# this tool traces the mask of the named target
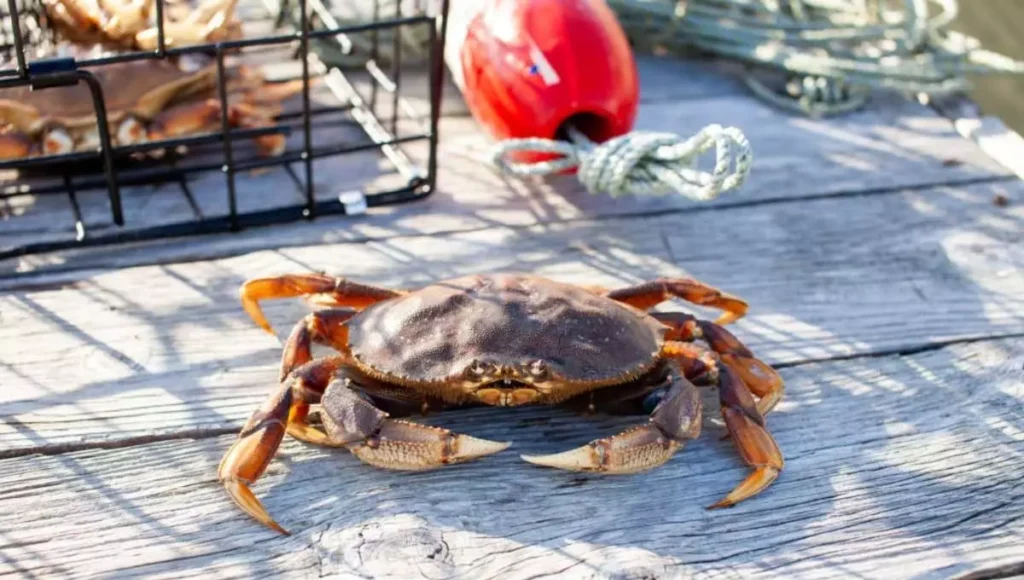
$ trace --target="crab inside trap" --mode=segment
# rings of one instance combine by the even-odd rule
[[[182,12],[183,2],[163,2],[165,55],[139,51],[154,28],[152,21],[122,20],[134,33],[111,29],[109,18],[91,29],[98,38],[70,38],[65,29],[76,2],[24,0],[11,21],[19,24],[21,42],[6,43],[0,75],[0,172],[7,214],[23,227],[3,241],[0,259],[77,246],[236,230],[251,226],[308,219],[332,213],[361,213],[366,207],[421,198],[433,190],[435,175],[437,93],[431,73],[415,57],[404,63],[400,53],[381,65],[367,66],[367,51],[379,50],[399,29],[427,30],[436,26],[438,14],[412,11],[380,17],[351,35],[364,40],[361,66],[336,58],[346,29],[319,0],[307,0],[312,15],[305,42],[292,5],[253,1],[200,3],[193,12]],[[175,25],[201,24],[186,35],[175,36]],[[359,191],[366,206],[341,193]],[[54,10],[67,17],[55,25]],[[17,75],[23,62],[28,77]]]

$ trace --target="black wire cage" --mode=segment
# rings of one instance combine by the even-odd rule
[[[156,49],[104,51],[96,54],[61,56],[60,48],[69,45],[50,24],[40,0],[7,0],[7,14],[0,13],[0,103],[6,89],[28,86],[33,93],[58,87],[85,86],[91,98],[99,140],[96,148],[52,155],[39,154],[0,159],[0,260],[61,249],[233,231],[250,227],[313,219],[321,215],[361,213],[365,208],[421,199],[434,191],[437,177],[437,143],[444,70],[443,56],[448,14],[448,1],[357,0],[363,13],[359,18],[339,18],[338,0],[241,0],[234,11],[245,32],[237,39],[175,47],[164,37],[166,0],[155,0]],[[135,61],[184,59],[195,55],[216,69],[220,129],[180,137],[120,145],[112,138],[107,103],[120,85],[100,82],[104,69]],[[229,122],[228,74],[236,62],[253,63],[295,83],[301,79],[300,106],[281,112],[270,126],[238,127]],[[269,157],[252,154],[252,139],[271,134],[284,135],[287,145],[283,152]],[[375,186],[341,182],[370,164],[391,174]],[[145,218],[135,221],[125,208],[136,194],[148,204]],[[405,30],[417,31],[424,50],[410,56],[402,35]],[[247,204],[251,187],[238,186],[243,175],[252,184],[266,179],[257,202]],[[68,211],[46,213],[54,199],[60,199]],[[317,171],[336,169],[318,180]],[[161,210],[172,206],[185,207],[186,211]],[[407,147],[416,147],[417,155],[408,154]],[[277,172],[276,182],[266,172]]]

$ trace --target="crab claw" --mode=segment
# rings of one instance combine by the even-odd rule
[[[666,436],[657,426],[652,423],[628,430],[609,438],[596,440],[575,449],[555,454],[538,456],[520,455],[523,460],[537,465],[579,472],[596,472],[608,474],[631,474],[641,472],[658,466],[669,460],[683,446],[681,442]]]
[[[33,140],[23,133],[13,130],[0,131],[0,160],[14,159],[27,157],[33,150]]]
[[[373,466],[395,470],[429,470],[449,464],[461,463],[503,451],[510,446],[510,442],[497,442],[454,433],[446,429],[421,425],[406,421],[387,419],[383,423],[379,431],[362,443],[349,446],[350,451],[362,461]]]
[[[652,412],[648,423],[628,429],[612,437],[593,441],[576,449],[556,454],[541,456],[520,456],[526,461],[539,465],[575,471],[596,472],[610,474],[629,474],[638,473],[662,465],[684,446],[684,442],[699,436],[702,416],[702,407],[700,395],[695,386],[687,380],[681,371],[676,367],[671,380],[671,387]]]
[[[74,141],[66,129],[59,127],[54,127],[46,131],[43,141],[43,152],[48,155],[56,155],[71,152],[74,148]]]
[[[146,140],[147,136],[147,130],[139,120],[134,117],[128,116],[119,123],[116,133],[116,143],[123,145],[139,143]]]

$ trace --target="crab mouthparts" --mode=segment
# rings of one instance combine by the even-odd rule
[[[511,379],[501,379],[485,385],[475,390],[475,396],[484,404],[496,406],[516,406],[534,402],[542,396],[536,389],[521,382]]]

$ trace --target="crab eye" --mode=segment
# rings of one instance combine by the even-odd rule
[[[531,363],[527,366],[527,370],[531,376],[536,380],[541,380],[547,377],[548,373],[548,368],[546,363],[542,360],[538,360]]]
[[[466,369],[466,374],[473,377],[478,377],[482,376],[486,373],[487,369],[485,365],[478,360],[474,359],[468,366]]]

